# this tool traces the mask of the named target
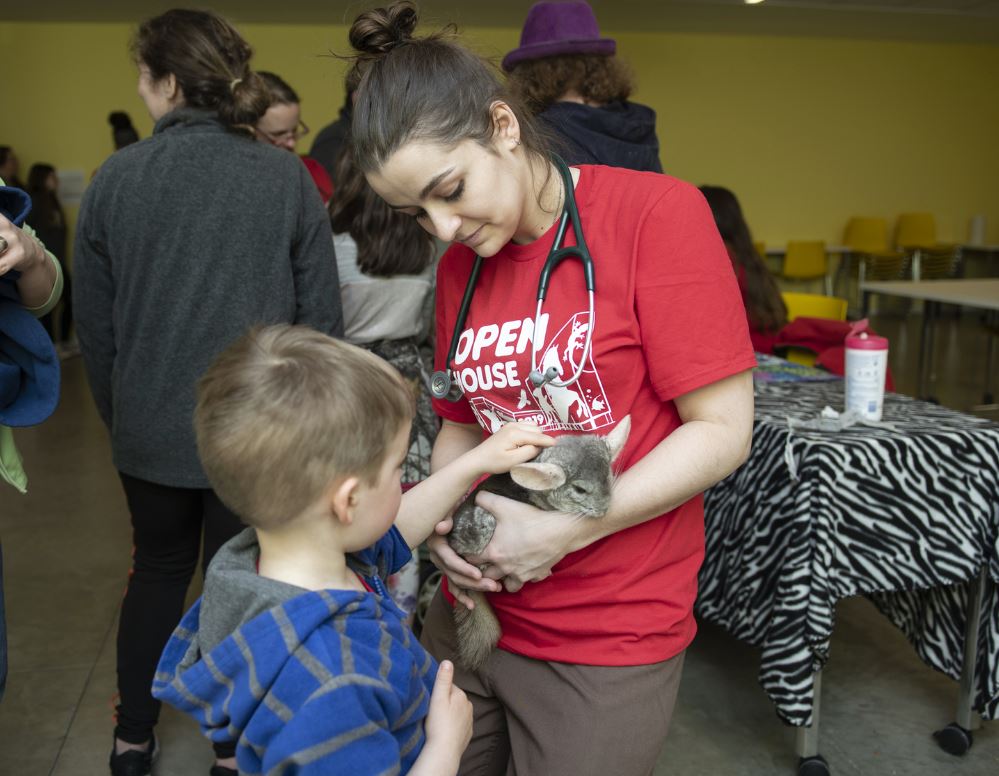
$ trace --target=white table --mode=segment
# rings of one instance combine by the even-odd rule
[[[867,301],[870,293],[880,293],[925,301],[918,370],[918,384],[917,395],[921,398],[927,398],[926,385],[927,373],[931,367],[934,342],[933,338],[932,323],[939,310],[939,305],[945,303],[999,312],[999,279],[983,278],[913,281],[889,281],[865,283],[862,287],[865,314],[868,307]],[[988,351],[990,357],[986,366],[986,393],[991,365],[991,344]]]
[[[863,293],[881,293],[939,303],[946,303],[992,310],[999,310],[999,279],[975,278],[973,279],[956,279],[913,281],[878,281],[865,283],[862,288]]]

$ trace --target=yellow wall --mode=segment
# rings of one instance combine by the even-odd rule
[[[836,244],[850,214],[881,215],[892,221],[899,212],[922,209],[936,213],[941,240],[964,240],[970,216],[983,212],[988,218],[988,242],[999,243],[999,104],[994,89],[999,80],[999,47],[811,38],[608,33],[638,74],[637,99],[656,109],[666,171],[693,182],[726,185],[738,193],[756,236],[772,246],[794,238],[821,238]],[[93,170],[112,149],[106,115],[115,108],[129,111],[143,137],[152,125],[135,91],[135,73],[127,54],[129,25],[0,23],[0,73],[4,73],[0,113],[0,143],[14,145],[26,170],[33,161],[48,161],[62,168]],[[241,25],[240,29],[257,50],[256,67],[279,72],[303,97],[303,117],[314,130],[335,117],[341,103],[344,62],[322,55],[346,48],[346,27]],[[485,54],[500,55],[516,45],[519,33],[512,29],[469,29],[464,37]]]

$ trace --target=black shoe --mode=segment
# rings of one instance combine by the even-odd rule
[[[217,764],[213,765],[209,773],[209,776],[238,776],[238,770],[226,767]]]
[[[149,749],[145,751],[133,750],[128,750],[120,754],[116,753],[115,744],[113,739],[112,750],[109,762],[111,776],[151,776],[152,764],[158,754],[158,743],[153,735]]]

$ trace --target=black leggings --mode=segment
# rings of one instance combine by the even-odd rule
[[[161,704],[151,696],[151,688],[158,661],[171,634],[183,615],[186,594],[196,567],[203,534],[203,570],[221,546],[243,528],[238,518],[224,506],[212,490],[176,488],[157,484],[119,473],[124,488],[133,527],[133,564],[122,606],[117,642],[117,668],[120,703],[117,707],[116,737],[128,743],[139,744],[149,741],[158,719]],[[235,742],[214,745],[218,758],[234,756]]]

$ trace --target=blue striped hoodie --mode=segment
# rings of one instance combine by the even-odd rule
[[[153,685],[154,696],[193,716],[211,741],[237,741],[237,763],[241,774],[363,775],[406,773],[424,746],[423,726],[438,665],[420,645],[386,592],[381,578],[403,566],[411,553],[395,527],[373,547],[349,557],[348,562],[376,593],[330,590],[313,592],[257,575],[259,548],[253,528],[245,530],[221,549],[209,567],[203,596],[184,617],[164,650]]]

